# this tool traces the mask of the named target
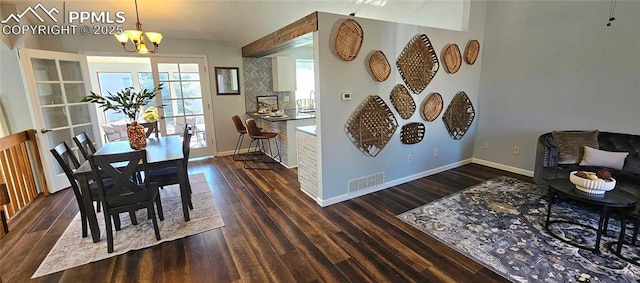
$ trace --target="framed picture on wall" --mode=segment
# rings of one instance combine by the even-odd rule
[[[215,67],[216,85],[217,95],[240,95],[239,84],[239,68],[233,67]]]
[[[279,108],[278,101],[278,97],[277,95],[274,95],[270,96],[258,96],[257,99],[257,112],[262,114],[277,111]]]

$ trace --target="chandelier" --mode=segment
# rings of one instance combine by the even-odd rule
[[[123,32],[114,34],[117,39],[122,45],[125,51],[130,52],[136,52],[140,54],[157,53],[159,45],[163,37],[161,33],[155,32],[143,32],[142,28],[142,24],[140,22],[138,12],[137,0],[135,0],[136,18],[137,19],[136,26],[136,30],[126,30]],[[126,44],[130,41],[134,44],[135,49],[128,49]],[[146,41],[150,41],[153,46],[153,49],[148,49]]]

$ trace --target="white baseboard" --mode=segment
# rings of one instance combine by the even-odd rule
[[[498,169],[530,177],[534,177],[534,172],[529,170],[526,170],[519,168],[498,163],[493,162],[481,159],[473,158],[472,157],[472,162],[478,164]]]
[[[217,152],[215,156],[229,156],[234,154],[234,150],[231,150],[227,151]],[[247,148],[240,149],[239,153],[243,154],[248,152],[248,148]]]
[[[324,207],[354,198],[385,189],[405,183],[455,168],[471,163],[472,163],[472,159],[467,159],[461,161],[449,164],[439,167],[418,173],[386,182],[366,189],[351,193],[345,194],[328,199],[324,200],[317,198],[316,197],[316,201],[320,206]]]

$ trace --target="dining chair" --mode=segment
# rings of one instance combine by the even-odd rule
[[[279,146],[277,140],[278,133],[261,131],[257,126],[254,119],[248,119],[246,122],[247,132],[251,140],[249,145],[249,149],[253,154],[247,154],[247,158],[245,158],[243,166],[246,169],[263,169],[274,170],[276,162],[280,163],[282,162],[280,152]],[[268,154],[271,159],[262,163],[271,163],[271,167],[257,167],[259,166],[252,167],[247,165],[247,161],[260,162],[255,159],[256,152],[265,152],[268,147]],[[277,154],[273,154],[270,140],[273,139],[275,143],[276,149]],[[255,141],[255,150],[251,151],[252,145]],[[267,148],[264,144],[265,140],[267,144]],[[249,160],[249,156],[254,157]],[[276,156],[279,159],[276,161]]]
[[[120,230],[119,215],[125,212],[132,214],[141,209],[147,209],[148,217],[152,219],[155,235],[157,240],[161,240],[156,214],[157,208],[157,215],[160,220],[164,220],[164,216],[157,183],[152,183],[146,180],[141,184],[137,182],[136,172],[141,171],[146,174],[147,170],[147,155],[146,150],[135,151],[115,154],[101,155],[89,155],[89,160],[94,178],[97,183],[98,195],[104,211],[105,228],[107,233],[107,250],[109,254],[114,251],[112,220],[116,230]],[[102,181],[104,177],[110,177],[114,180],[114,184],[110,188],[105,186],[104,182]]]
[[[92,141],[85,132],[82,132],[74,137],[73,136],[73,141],[74,141],[85,160],[86,160],[89,153],[93,154],[97,151],[96,150],[94,145]]]
[[[82,236],[83,238],[87,236],[87,215],[83,205],[83,197],[89,197],[94,201],[96,201],[96,210],[100,213],[100,205],[97,190],[97,184],[94,182],[90,184],[91,196],[82,196],[77,179],[73,176],[73,171],[79,167],[80,167],[80,163],[69,147],[67,143],[63,141],[63,142],[57,145],[52,149],[50,151],[67,177],[76,199],[80,211],[82,226]]]
[[[154,121],[156,122],[141,122],[137,124],[141,125],[145,130],[145,135],[148,139],[153,133],[157,139],[159,136],[159,132],[158,121]],[[127,128],[131,125],[128,123],[126,124]]]
[[[160,169],[154,169],[148,170],[145,175],[145,179],[151,182],[158,183],[161,188],[168,185],[179,184],[178,171],[178,167],[168,167]],[[188,161],[190,152],[190,142],[193,135],[192,125],[186,124],[183,134],[183,142],[182,146],[183,156],[184,157],[182,161],[184,170],[186,170],[183,173],[186,178],[186,183],[189,193],[191,193],[191,188],[188,177],[187,168]],[[189,195],[188,203],[190,209],[194,209]]]

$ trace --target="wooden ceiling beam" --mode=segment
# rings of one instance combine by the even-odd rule
[[[279,52],[288,48],[302,45],[311,38],[313,37],[303,36],[318,30],[318,22],[317,11],[310,14],[288,25],[257,40],[242,47],[242,57],[261,57]]]

